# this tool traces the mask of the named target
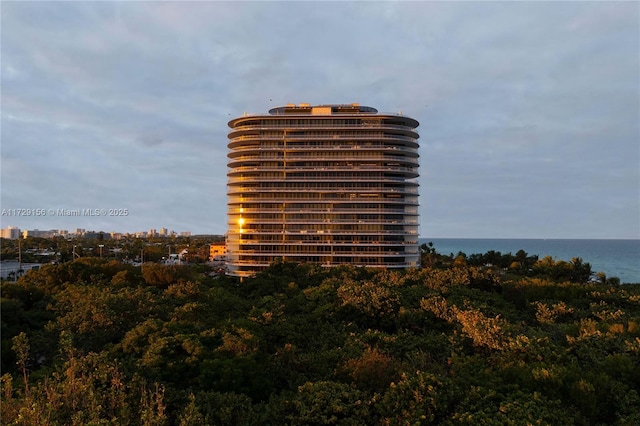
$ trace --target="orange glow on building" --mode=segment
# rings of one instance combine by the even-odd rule
[[[288,105],[271,110],[265,115],[246,115],[229,121],[227,266],[230,274],[242,277],[251,275],[265,268],[276,259],[305,262],[315,262],[328,266],[345,264],[390,268],[404,268],[418,266],[418,146],[417,121],[404,115],[380,113],[375,109],[357,104],[312,106],[308,104]]]

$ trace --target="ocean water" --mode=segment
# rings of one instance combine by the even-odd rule
[[[462,252],[468,255],[478,253],[482,254],[491,250],[505,254],[510,253],[514,254],[522,248],[529,256],[536,255],[540,258],[550,256],[556,260],[570,261],[573,257],[579,257],[590,264],[593,272],[603,272],[609,277],[619,277],[622,283],[640,283],[640,240],[636,239],[617,240],[589,239],[466,239],[420,238],[420,244],[431,242],[438,253],[446,255]]]

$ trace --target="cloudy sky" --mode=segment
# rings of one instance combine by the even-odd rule
[[[228,120],[245,112],[260,113],[287,103],[359,103],[386,112],[401,112],[419,120],[421,167],[421,237],[536,238],[640,238],[640,22],[640,3],[636,2],[188,2],[1,2],[1,225],[30,229],[85,229],[126,232],[165,228],[196,233],[221,234],[226,232],[226,164]],[[85,209],[128,209],[127,217],[16,216],[12,209]]]

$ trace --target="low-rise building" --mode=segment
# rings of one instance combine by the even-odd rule
[[[221,261],[226,259],[226,255],[227,251],[226,244],[222,243],[218,244],[211,244],[210,247],[209,257],[211,261]]]

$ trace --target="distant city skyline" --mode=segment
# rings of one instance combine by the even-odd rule
[[[20,2],[2,2],[0,209],[43,210],[47,215],[0,215],[0,226],[27,229],[84,229],[130,231],[160,224],[170,229],[189,229],[195,234],[224,234],[227,230],[227,123],[231,118],[291,103],[358,102],[391,113],[401,112],[420,121],[420,238],[640,238],[640,2]]]
[[[112,236],[125,236],[127,235],[141,237],[145,236],[160,237],[174,237],[172,236],[188,237],[194,235],[189,231],[182,230],[180,231],[170,230],[166,228],[160,228],[160,232],[155,228],[151,228],[147,230],[127,232],[129,231],[122,232],[113,230],[95,229],[75,228],[71,231],[67,229],[21,229],[17,227],[9,226],[1,229],[0,237],[9,239],[24,238],[29,236],[36,237],[42,237],[46,238],[62,236],[78,236],[102,234]]]

